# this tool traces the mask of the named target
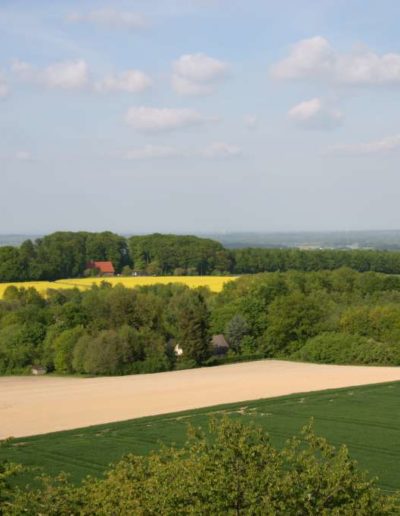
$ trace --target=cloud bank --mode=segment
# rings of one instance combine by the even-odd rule
[[[58,62],[43,68],[38,68],[24,61],[15,61],[12,65],[12,71],[22,80],[43,85],[50,88],[58,88],[68,90],[81,89],[87,86],[89,82],[89,75],[87,62],[82,59],[77,60]]]
[[[342,53],[334,49],[327,39],[320,36],[311,38],[302,40],[293,45],[287,57],[272,66],[271,75],[277,79],[317,79],[339,84],[356,85],[381,85],[400,84],[400,53],[389,53],[380,55],[363,46],[359,46],[347,53]]]
[[[131,149],[123,155],[123,159],[138,161],[171,158],[194,158],[192,157],[211,159],[221,159],[238,157],[242,155],[242,151],[240,147],[223,142],[215,142],[200,150],[192,149],[185,149],[185,150],[170,146],[148,145]]]
[[[125,118],[126,122],[136,130],[148,132],[169,131],[203,124],[212,120],[202,115],[193,109],[183,108],[178,109],[166,108],[157,108],[141,106],[142,107],[133,107],[128,110]]]
[[[355,144],[339,145],[330,148],[328,152],[329,154],[342,155],[366,155],[384,153],[400,149],[400,134],[396,134],[396,135],[383,138],[383,139],[362,143]]]
[[[110,8],[108,9],[103,9],[93,10],[86,13],[72,13],[67,16],[67,21],[74,23],[82,22],[86,22],[105,27],[115,29],[136,30],[146,28],[146,22],[144,16],[138,13],[129,11],[120,11]]]

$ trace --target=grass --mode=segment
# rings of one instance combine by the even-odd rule
[[[400,382],[389,383],[308,393],[220,406],[91,427],[13,440],[0,450],[0,458],[40,468],[35,472],[29,472],[21,479],[21,483],[29,482],[41,471],[54,475],[61,471],[69,473],[74,481],[78,482],[87,475],[101,475],[109,463],[117,461],[125,453],[146,454],[158,447],[160,443],[180,445],[184,442],[188,423],[206,428],[209,416],[226,414],[246,422],[254,422],[269,432],[274,445],[280,446],[313,417],[317,434],[327,437],[334,445],[347,444],[353,458],[357,459],[361,468],[369,471],[370,475],[379,477],[379,486],[390,491],[400,488],[400,412],[399,408],[400,392]]]
[[[122,284],[126,287],[131,288],[142,286],[158,284],[181,283],[193,288],[204,286],[209,287],[212,292],[220,292],[226,282],[232,281],[237,278],[232,276],[144,276],[142,277],[121,277],[99,278],[84,278],[64,279],[53,282],[44,281],[24,282],[0,283],[0,299],[2,298],[7,287],[11,286],[22,287],[26,288],[33,287],[41,293],[46,293],[47,289],[65,289],[77,287],[82,290],[90,288],[94,284],[99,284],[103,281],[107,281],[113,285]]]

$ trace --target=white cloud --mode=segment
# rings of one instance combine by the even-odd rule
[[[51,88],[72,89],[80,89],[84,87],[88,84],[89,78],[88,68],[87,63],[81,59],[79,60],[59,62],[40,69],[35,67],[28,63],[19,61],[14,62],[12,66],[12,70],[20,79],[37,83]]]
[[[353,85],[383,85],[400,83],[400,54],[390,53],[379,55],[364,47],[360,46],[347,53],[341,53],[335,50],[327,40],[319,35],[312,38],[302,40],[292,46],[288,56],[276,64],[271,69],[272,76],[278,79],[322,79],[333,83]]]
[[[69,61],[57,63],[49,66],[42,73],[43,80],[46,85],[50,87],[57,88],[72,89],[84,87],[88,81],[88,66],[84,60],[78,60],[74,61]]]
[[[249,114],[244,117],[244,122],[245,126],[249,129],[254,129],[257,127],[258,123],[258,117],[255,115]]]
[[[146,22],[144,17],[138,13],[126,11],[119,11],[111,8],[109,9],[100,9],[91,11],[85,14],[79,13],[73,13],[67,16],[67,20],[71,22],[87,22],[106,27],[116,29],[123,29],[134,30],[141,29],[146,27]]]
[[[150,88],[152,82],[149,76],[148,76],[143,72],[139,70],[132,70],[128,70],[116,75],[109,75],[99,81],[95,84],[95,90],[101,92],[122,91],[132,93],[140,93]]]
[[[165,131],[198,125],[212,120],[191,109],[183,108],[179,109],[143,107],[133,107],[129,109],[126,115],[126,122],[134,128],[143,131]]]
[[[329,154],[346,155],[366,155],[378,153],[383,153],[393,151],[400,148],[400,134],[392,136],[383,138],[383,139],[374,141],[356,144],[340,145],[333,147],[329,150]]]
[[[183,55],[177,60],[173,62],[172,87],[178,94],[185,95],[205,95],[213,92],[218,82],[222,80],[226,75],[228,68],[227,63],[208,56],[202,53],[188,54]]]
[[[204,157],[209,158],[231,158],[238,157],[243,153],[240,147],[223,142],[214,142],[205,149],[201,153]]]
[[[223,142],[215,142],[204,148],[190,149],[180,149],[176,147],[169,146],[149,145],[134,148],[127,151],[123,156],[124,159],[129,160],[149,160],[158,159],[181,158],[191,158],[214,159],[235,158],[242,155],[242,151],[239,147]]]
[[[179,150],[174,147],[166,146],[145,145],[145,146],[132,149],[127,152],[124,157],[128,160],[139,160],[158,159],[178,157],[184,155]]]
[[[335,61],[335,55],[327,40],[319,36],[308,39],[302,40],[292,46],[288,57],[273,66],[271,72],[274,77],[280,79],[291,79],[307,77],[318,77],[322,75],[329,74]]]
[[[342,113],[338,110],[328,106],[320,98],[315,98],[310,100],[304,101],[291,108],[288,113],[288,117],[298,125],[306,128],[315,129],[331,129],[341,124],[343,117]]]
[[[9,93],[9,89],[8,84],[5,77],[0,73],[0,99],[5,98]]]

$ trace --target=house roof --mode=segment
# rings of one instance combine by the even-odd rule
[[[229,345],[225,338],[223,334],[219,334],[217,335],[213,335],[212,340],[212,345],[214,348],[218,348],[223,349],[221,348],[228,349],[229,347]]]
[[[100,272],[105,273],[114,273],[115,271],[113,265],[111,261],[94,261],[90,263],[94,264],[92,266],[92,267],[98,269]]]

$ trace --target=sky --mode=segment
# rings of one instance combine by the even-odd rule
[[[400,229],[400,34],[398,27],[400,4],[399,0],[175,0],[88,1],[60,0],[0,0],[0,234],[39,234],[59,230],[110,230],[122,233],[167,232],[217,233],[235,231],[269,231]]]

